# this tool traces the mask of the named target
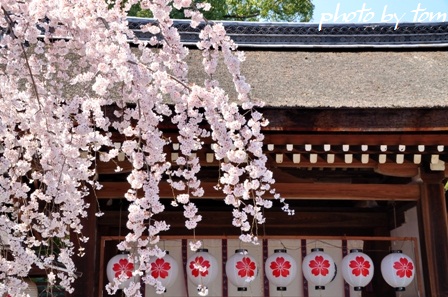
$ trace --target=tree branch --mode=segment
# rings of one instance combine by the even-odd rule
[[[39,108],[39,110],[42,106],[38,92],[37,87],[28,58],[25,47],[24,46],[22,42],[21,41],[20,45],[25,61],[26,66],[28,70],[30,77],[32,81],[33,88],[36,98],[38,102]],[[10,34],[13,38],[17,39],[17,37],[14,33],[13,26],[13,21],[3,6],[1,6],[1,8],[4,14],[5,18],[6,22],[7,21],[10,32]]]

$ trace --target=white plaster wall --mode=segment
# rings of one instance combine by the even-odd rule
[[[391,231],[391,237],[416,237],[418,244],[420,241],[419,236],[419,232],[417,215],[417,211],[416,207],[415,207],[405,212],[405,223],[399,227]],[[405,254],[412,258],[414,262],[419,261],[418,266],[422,267],[420,259],[421,259],[421,255],[416,253],[421,250],[420,246],[416,247],[412,244],[414,243],[410,241],[403,242],[401,241],[399,242],[392,242],[391,249],[398,250],[402,250],[404,254]],[[404,292],[397,293],[397,296],[402,297],[416,297],[425,296],[424,292],[419,292],[417,282],[418,276],[423,283],[421,271],[420,270],[420,274],[415,277],[412,283],[408,286]]]

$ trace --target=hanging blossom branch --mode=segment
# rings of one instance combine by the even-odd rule
[[[290,215],[295,214],[272,186],[275,182],[271,171],[266,168],[267,159],[262,150],[264,136],[261,132],[261,127],[268,125],[268,121],[255,109],[262,106],[262,102],[256,102],[250,98],[250,86],[240,72],[240,66],[245,58],[243,52],[235,52],[237,46],[226,34],[222,24],[205,26],[199,36],[201,40],[197,47],[203,51],[203,65],[211,79],[206,82],[206,91],[218,93],[208,97],[211,101],[206,102],[206,106],[218,106],[214,108],[206,110],[206,119],[211,124],[212,138],[216,143],[213,147],[218,160],[226,160],[220,163],[223,175],[220,179],[218,187],[226,194],[225,203],[235,206],[233,213],[234,218],[233,225],[240,228],[242,232],[240,239],[246,242],[258,243],[257,232],[258,225],[265,222],[263,209],[272,207],[272,201],[264,199],[263,196],[268,192],[283,203],[282,209]],[[228,97],[219,88],[219,82],[212,79],[218,64],[219,53],[223,54],[225,64],[233,80],[243,112],[240,113],[237,104],[229,101]],[[220,104],[216,105],[217,99]],[[249,119],[245,118],[249,114]]]
[[[132,165],[132,172],[128,175],[129,189],[124,197],[130,202],[127,224],[129,232],[118,248],[131,252],[130,258],[136,265],[135,275],[139,275],[144,283],[154,285],[161,294],[163,287],[150,274],[150,259],[155,256],[161,257],[165,252],[157,246],[160,233],[169,229],[169,222],[158,220],[157,215],[165,210],[159,195],[159,183],[166,178],[174,190],[173,205],[182,205],[186,228],[194,230],[202,218],[193,200],[204,195],[198,175],[201,169],[199,160],[194,153],[202,148],[206,139],[213,141],[213,149],[221,171],[218,187],[226,194],[225,203],[235,206],[233,224],[242,230],[241,240],[257,243],[257,227],[264,222],[263,209],[271,207],[272,202],[262,197],[268,192],[285,202],[274,190],[272,172],[266,168],[266,157],[262,151],[263,136],[260,129],[268,123],[256,109],[263,105],[250,99],[250,87],[240,72],[240,63],[245,59],[227,35],[222,25],[209,23],[202,16],[201,9],[210,9],[209,5],[188,0],[140,0],[141,7],[152,11],[155,21],[140,28],[154,35],[149,41],[140,41],[128,27],[126,15],[131,6],[140,1],[65,1],[33,0],[22,2],[2,1],[0,13],[0,91],[0,222],[1,248],[7,244],[9,257],[0,256],[0,295],[20,296],[24,284],[21,279],[34,267],[45,269],[51,285],[59,285],[72,293],[77,271],[72,258],[85,253],[82,243],[78,249],[72,240],[88,241],[82,233],[81,219],[87,217],[86,197],[102,187],[95,178],[97,161],[110,162],[123,153]],[[181,44],[180,37],[169,16],[172,7],[184,10],[193,28],[205,21],[198,46],[202,52],[204,70],[209,76],[202,86],[188,83],[188,66],[185,61],[190,51]],[[231,101],[214,77],[221,55],[233,81],[237,95],[236,102]],[[180,132],[177,139],[166,139],[158,125],[168,117]],[[179,143],[179,156],[171,165],[162,149],[173,141]],[[131,284],[123,290],[126,296],[139,296],[140,282]],[[125,138],[119,149],[114,146],[111,132],[112,128]],[[117,106],[114,121],[104,114],[103,108],[112,104]],[[121,280],[117,279],[106,287],[111,294],[118,289]],[[200,243],[192,241],[191,247],[196,250]],[[207,129],[200,125],[205,121],[209,124]],[[132,49],[129,40],[139,47]],[[284,210],[292,214],[288,207],[284,203]]]

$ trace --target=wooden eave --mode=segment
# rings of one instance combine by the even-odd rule
[[[262,111],[271,124],[263,130],[265,134],[264,149],[269,161],[268,167],[272,170],[277,181],[276,187],[283,197],[291,199],[305,199],[401,201],[417,201],[419,197],[419,185],[411,180],[419,174],[419,167],[425,162],[438,170],[445,170],[444,163],[448,161],[448,109],[296,109],[272,108],[266,107]],[[99,199],[122,198],[128,187],[124,175],[132,168],[125,161],[117,163],[124,169],[120,175],[115,173],[116,164],[99,163],[99,172],[104,188],[96,193]],[[212,139],[204,139],[204,147],[196,153],[206,173],[202,183],[207,198],[213,199],[225,197],[222,193],[214,189],[217,183],[219,161],[215,160],[211,149]],[[168,160],[172,161],[180,155],[175,143],[177,135],[169,124],[164,124],[165,136],[170,138],[173,143],[165,148]],[[173,198],[173,191],[168,184],[162,182],[159,195],[164,198]],[[323,169],[339,172],[338,179],[317,177]],[[365,178],[355,177],[360,171],[367,174]],[[389,182],[382,176],[399,178]],[[356,171],[351,175],[343,172]]]

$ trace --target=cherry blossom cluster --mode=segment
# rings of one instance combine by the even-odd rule
[[[186,229],[194,229],[202,219],[192,198],[200,198],[205,194],[197,175],[201,168],[196,152],[204,146],[204,139],[211,139],[216,159],[220,161],[220,177],[217,187],[226,194],[225,203],[235,206],[233,225],[241,229],[241,240],[257,242],[257,227],[265,221],[263,210],[271,207],[272,202],[262,197],[268,193],[284,202],[275,191],[272,173],[266,167],[266,156],[262,153],[263,140],[262,127],[269,124],[255,108],[263,106],[250,98],[250,86],[239,70],[245,54],[236,51],[236,44],[227,36],[223,25],[205,22],[201,10],[211,8],[207,3],[196,3],[190,0],[67,1],[30,0],[26,1],[5,0],[1,2],[0,16],[0,173],[0,296],[7,294],[18,297],[24,284],[21,280],[34,266],[47,272],[49,283],[61,286],[71,293],[77,273],[73,258],[85,254],[83,243],[89,239],[82,235],[82,219],[87,217],[89,203],[85,201],[101,188],[96,172],[97,162],[110,162],[122,153],[133,166],[127,178],[129,189],[124,196],[130,203],[127,224],[129,231],[119,248],[130,252],[136,264],[135,275],[141,276],[145,283],[160,287],[150,275],[150,257],[163,257],[164,252],[157,247],[160,233],[170,228],[168,222],[158,220],[157,215],[165,210],[159,195],[159,183],[166,179],[176,193],[171,205],[183,205]],[[183,44],[170,16],[172,8],[184,10],[193,27],[205,23],[197,46],[202,51],[204,71],[209,75],[202,86],[188,83],[188,66],[185,61],[190,51]],[[150,40],[139,40],[128,27],[126,15],[131,5],[138,3],[145,9],[151,9],[154,20],[140,29],[153,35]],[[221,60],[225,64],[233,80],[237,98],[230,99],[213,76]],[[167,117],[178,127],[178,139],[167,139],[158,126]],[[179,144],[179,156],[173,163],[169,162],[163,148],[172,143]],[[140,283],[132,283],[122,291],[128,296],[139,296]],[[111,130],[122,138],[121,147],[115,147]],[[108,291],[113,294],[119,287],[120,280],[108,285]],[[115,109],[113,117],[105,113],[105,108],[112,105]],[[200,248],[200,242],[191,242],[192,249]],[[208,130],[199,125],[205,121],[209,124]],[[284,211],[291,212],[285,203]]]

